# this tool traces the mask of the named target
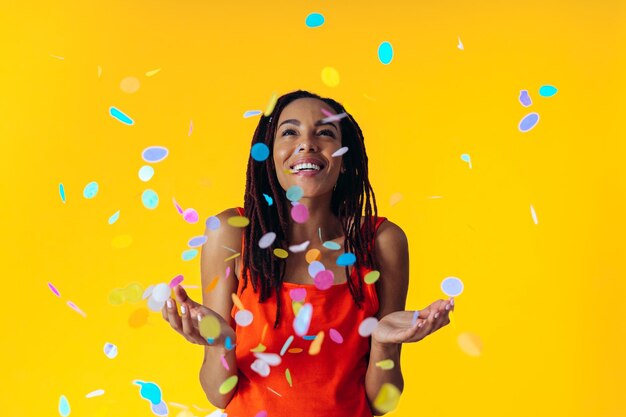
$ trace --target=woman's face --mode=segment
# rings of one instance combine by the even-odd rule
[[[278,120],[272,154],[278,180],[281,186],[285,190],[294,185],[302,187],[305,197],[314,197],[331,193],[340,173],[342,162],[342,156],[332,157],[332,154],[342,147],[341,131],[338,121],[321,124],[321,120],[327,117],[320,109],[324,109],[332,114],[337,114],[331,107],[321,100],[313,98],[300,98],[292,102],[283,109]]]

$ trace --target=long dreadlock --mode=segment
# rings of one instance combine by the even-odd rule
[[[264,250],[259,250],[257,243],[262,236],[270,231],[277,234],[273,247],[288,247],[287,237],[290,205],[278,181],[272,156],[261,162],[249,158],[247,167],[246,186],[244,198],[244,214],[251,222],[244,232],[244,249],[242,274],[244,281],[241,292],[247,287],[249,273],[254,292],[260,292],[259,302],[263,302],[269,298],[273,289],[276,296],[277,308],[274,328],[278,327],[280,318],[281,302],[280,294],[285,271],[285,260],[270,255]],[[344,236],[344,251],[354,253],[356,257],[355,267],[358,279],[353,279],[346,265],[345,270],[348,277],[348,288],[357,306],[361,308],[364,300],[363,289],[363,282],[360,270],[361,265],[371,269],[377,268],[377,261],[370,244],[374,236],[374,225],[377,218],[377,207],[374,193],[368,178],[368,161],[362,131],[351,114],[339,120],[342,136],[342,146],[348,146],[349,152],[343,158],[344,173],[340,175],[331,198],[331,210],[340,220]],[[260,143],[266,144],[271,152],[279,116],[284,108],[293,101],[300,98],[314,98],[322,100],[332,108],[337,114],[347,112],[341,104],[330,98],[324,98],[304,90],[299,90],[284,95],[277,99],[275,106],[270,116],[262,115],[253,136],[251,146]],[[276,205],[269,206],[265,200],[264,193],[272,198]],[[361,232],[361,219],[364,214],[363,234]]]

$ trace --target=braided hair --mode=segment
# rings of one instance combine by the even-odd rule
[[[374,237],[374,227],[377,216],[377,210],[375,196],[368,178],[368,160],[365,148],[363,135],[357,123],[341,104],[330,98],[324,98],[304,90],[298,90],[279,97],[270,116],[262,115],[253,136],[251,146],[262,142],[272,151],[279,116],[284,108],[293,101],[300,98],[315,98],[323,101],[338,114],[346,111],[347,115],[339,120],[342,137],[342,146],[349,147],[349,152],[343,156],[343,165],[346,171],[338,178],[331,200],[331,211],[339,218],[344,236],[344,251],[353,253],[357,256],[354,266],[357,273],[357,279],[353,279],[346,265],[345,269],[348,280],[348,288],[357,306],[361,308],[364,300],[363,283],[360,270],[361,266],[372,269],[377,268],[377,262],[370,244]],[[243,283],[240,292],[245,291],[249,278],[255,293],[260,291],[259,302],[263,302],[276,293],[277,307],[274,328],[278,327],[280,318],[281,302],[280,294],[285,271],[285,260],[271,255],[266,250],[259,250],[257,243],[264,234],[270,232],[277,233],[273,247],[288,247],[287,235],[290,218],[290,204],[283,189],[279,184],[272,156],[261,163],[250,157],[248,161],[244,199],[244,214],[250,221],[244,232],[242,269]],[[270,196],[275,204],[269,205],[263,194]],[[361,232],[361,218],[364,214],[363,234]]]

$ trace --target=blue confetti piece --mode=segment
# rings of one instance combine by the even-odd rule
[[[341,249],[341,247],[338,243],[331,241],[327,241],[323,243],[323,245],[324,247],[331,250],[337,250]]]
[[[243,117],[246,118],[253,117],[259,115],[263,113],[261,110],[251,110],[244,112]]]
[[[201,246],[205,244],[207,240],[207,236],[201,235],[203,236],[197,236],[188,241],[188,246],[193,247],[197,247]]]
[[[206,227],[210,230],[217,230],[220,226],[221,223],[218,217],[214,216],[210,216],[207,220],[206,223]]]
[[[336,262],[337,265],[342,266],[348,266],[354,264],[356,261],[356,256],[351,253],[347,252],[342,254],[338,257],[338,258]]]
[[[453,297],[460,295],[463,291],[464,287],[463,282],[457,277],[447,277],[442,281],[441,286],[442,291],[448,296]]]
[[[253,159],[259,162],[261,162],[265,160],[269,157],[269,148],[263,143],[257,143],[251,147],[251,155]]]
[[[111,216],[108,220],[108,224],[113,224],[118,220],[120,215],[120,211],[118,210],[116,213]]]
[[[127,115],[115,107],[111,106],[109,110],[110,115],[114,118],[123,123],[127,125],[133,125],[134,121]]]
[[[194,249],[188,249],[190,250],[185,250],[182,255],[183,262],[184,261],[188,261],[193,259],[197,256],[198,252],[198,250]]]
[[[525,107],[531,106],[532,102],[527,90],[521,90],[519,100],[521,104]]]
[[[65,193],[64,186],[61,182],[59,185],[59,191],[61,198],[64,204],[65,202],[66,204],[66,198]]]
[[[162,393],[160,387],[154,383],[150,382],[138,381],[134,381],[134,383],[141,386],[140,392],[140,396],[145,399],[149,401],[154,405],[160,404],[162,400]]]
[[[545,85],[541,87],[540,86],[539,92],[540,96],[546,97],[550,97],[556,94],[558,90],[553,86],[549,85]]]
[[[268,196],[270,195],[264,194],[263,195],[265,199],[268,204],[268,206],[272,206],[273,202],[273,201],[272,197]]]
[[[231,338],[228,336],[227,336],[224,343],[225,348],[230,351],[231,350],[237,345],[233,344]]]
[[[392,45],[388,42],[382,42],[379,47],[378,50],[378,57],[381,63],[385,64],[386,65],[390,63],[392,61],[393,57],[393,49]]]
[[[296,185],[292,185],[286,192],[286,195],[287,199],[293,202],[297,202],[299,200],[303,197],[303,190],[300,186]]]
[[[536,113],[531,113],[527,115],[520,121],[520,122],[518,127],[521,132],[526,132],[530,130],[535,127],[539,119],[539,115]]]
[[[305,22],[306,26],[312,28],[319,27],[323,25],[325,21],[325,19],[323,15],[319,13],[310,13],[306,18]]]
[[[159,199],[157,194],[155,191],[148,189],[143,192],[142,197],[142,202],[145,207],[149,209],[155,209],[158,205]]]
[[[306,335],[302,337],[304,338],[302,339],[307,340],[313,340],[317,337],[314,335]]]
[[[142,153],[142,157],[146,162],[153,163],[159,162],[166,158],[169,152],[167,148],[159,146],[153,146],[145,149]]]
[[[69,416],[71,410],[70,407],[69,403],[67,399],[64,395],[61,395],[59,402],[59,406],[58,408],[59,414],[63,417],[65,417]]]
[[[85,186],[83,193],[83,196],[88,199],[94,198],[97,194],[99,188],[97,182],[91,182]]]

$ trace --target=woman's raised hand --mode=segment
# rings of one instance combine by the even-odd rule
[[[192,343],[208,346],[215,346],[227,344],[234,344],[235,338],[235,332],[231,326],[218,314],[209,308],[191,299],[179,284],[173,290],[176,300],[172,298],[168,299],[162,310],[163,319],[168,321],[172,328]],[[214,338],[208,340],[201,334],[200,325],[200,320],[207,320],[215,324],[219,324],[219,331]],[[177,307],[177,300],[180,305],[182,314],[179,315]],[[217,332],[213,328],[211,332]],[[226,341],[228,337],[231,341]]]
[[[446,301],[439,299],[424,309],[420,310],[417,318],[414,311],[399,311],[388,314],[380,320],[376,328],[372,334],[373,341],[380,344],[405,343],[415,342],[420,340],[444,326],[450,323],[449,315],[454,309],[454,299],[452,298]]]

